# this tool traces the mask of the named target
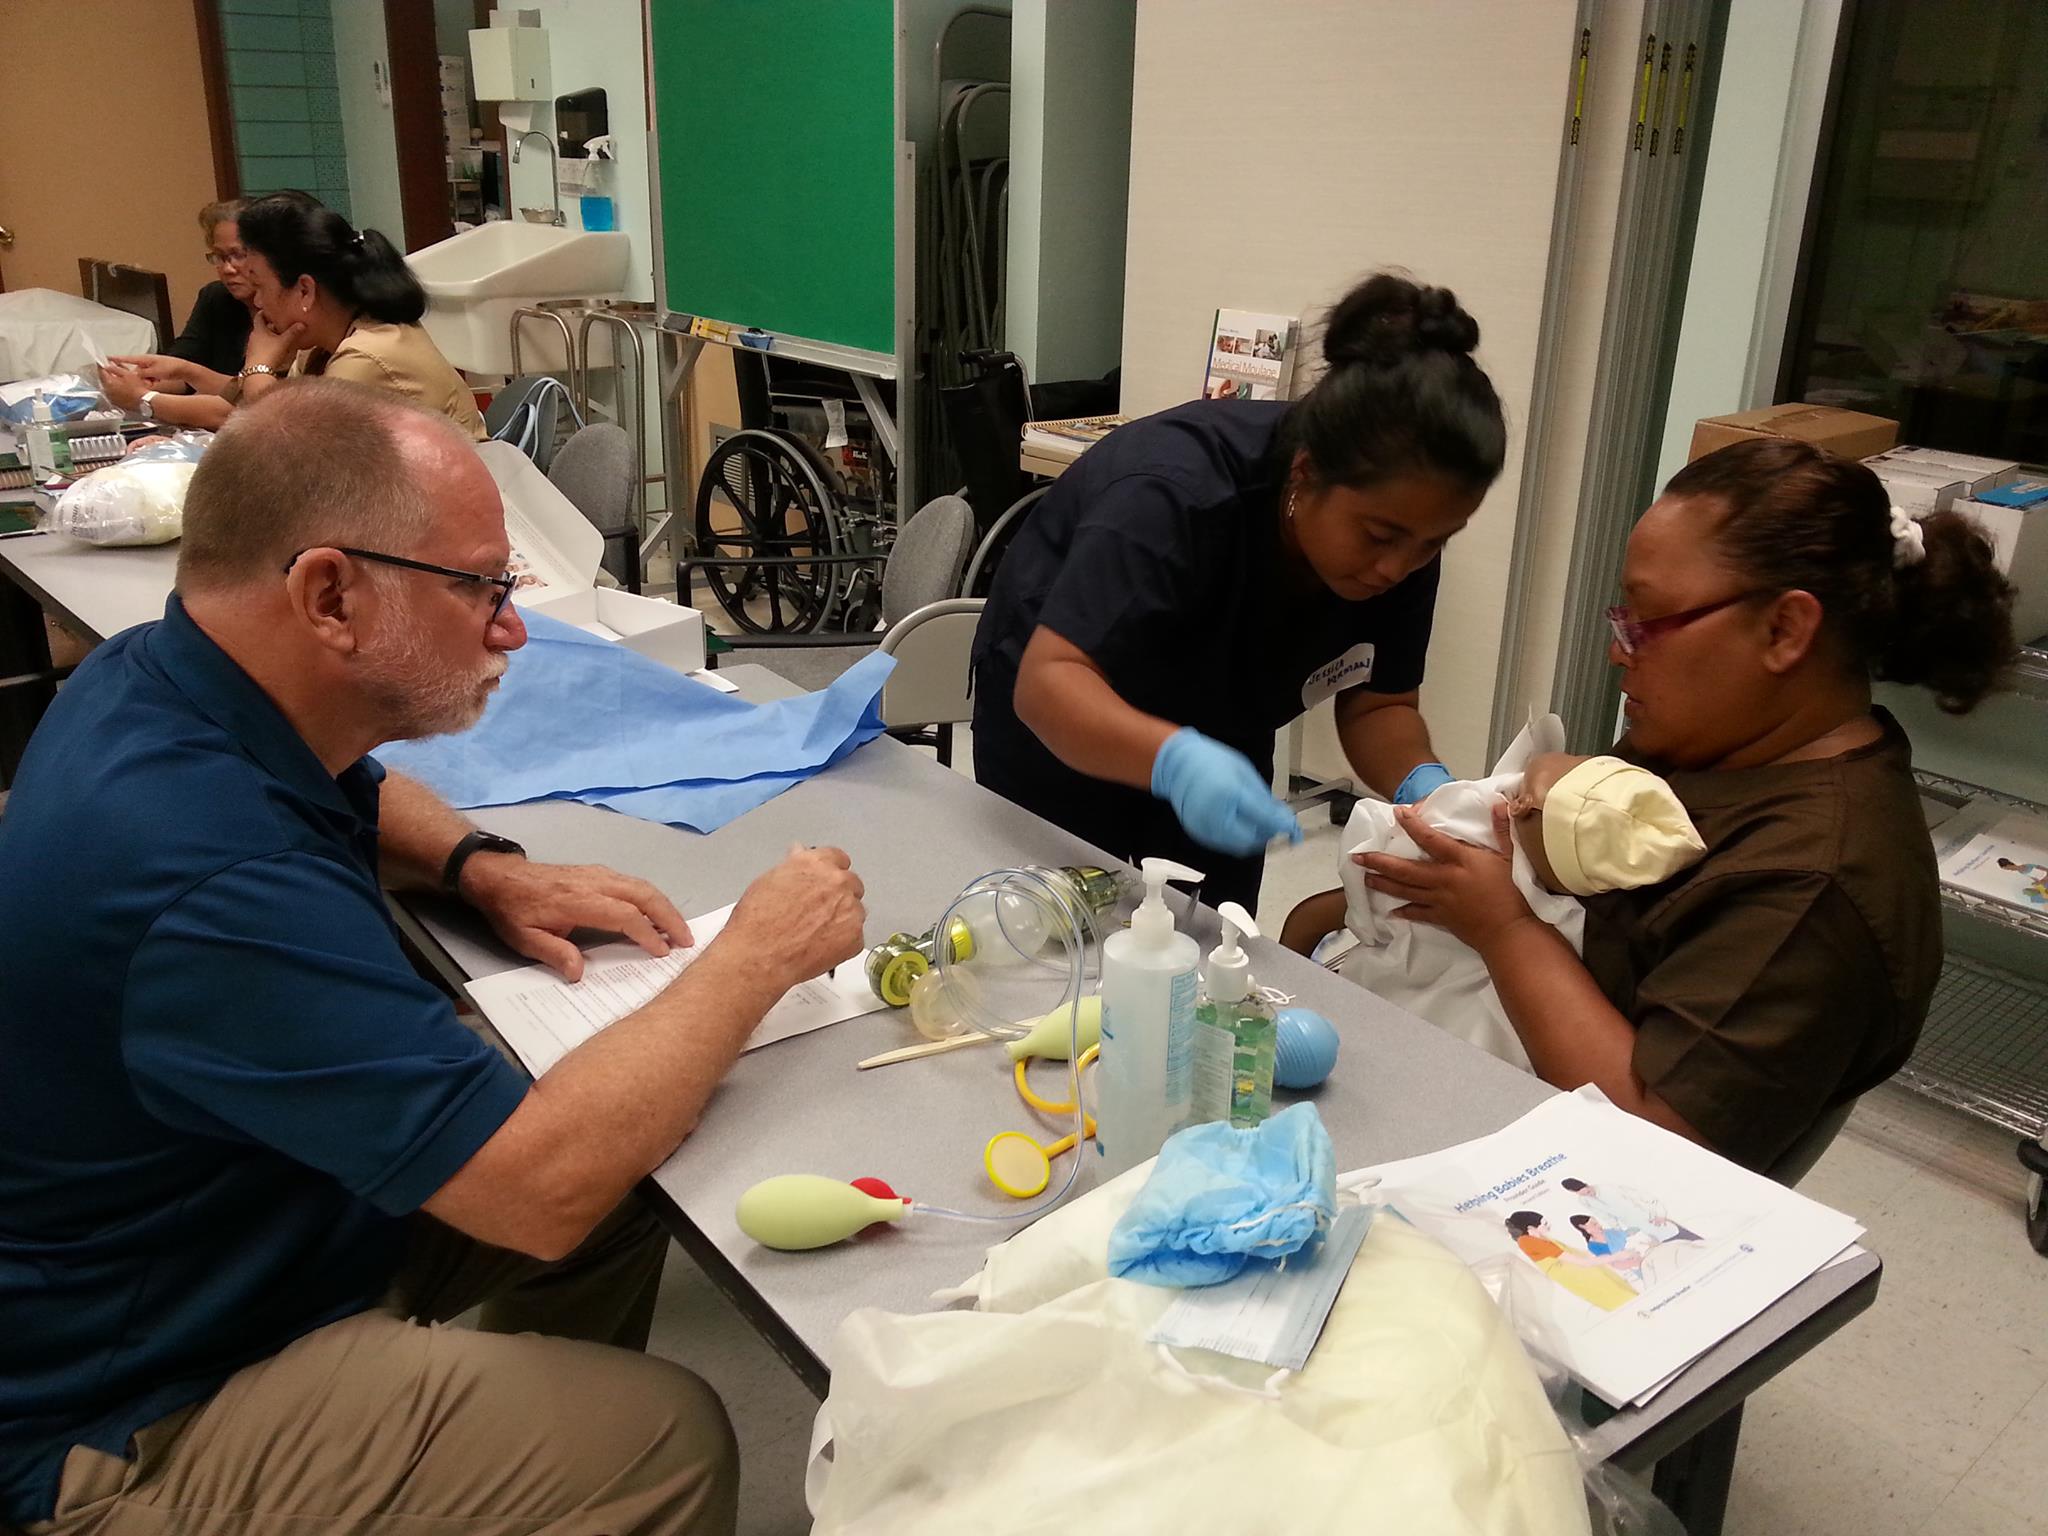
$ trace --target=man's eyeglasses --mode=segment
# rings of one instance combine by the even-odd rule
[[[405,569],[428,573],[463,582],[493,587],[498,590],[488,620],[494,624],[503,612],[517,584],[517,579],[510,572],[494,575],[459,570],[435,564],[364,549],[342,546],[326,546],[352,557]],[[294,554],[283,569],[286,574],[307,551],[303,549]]]
[[[1715,602],[1680,612],[1648,619],[1637,619],[1629,606],[1621,604],[1608,607],[1606,614],[1614,638],[1624,655],[1634,657],[1649,640],[1661,634],[1675,630],[1740,603],[1768,594],[1766,588],[1739,593]]]
[[[224,266],[242,264],[247,258],[248,252],[242,248],[236,248],[225,252],[209,249],[204,254],[204,258],[209,265],[217,269]]]

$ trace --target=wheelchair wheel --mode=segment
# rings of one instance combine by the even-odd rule
[[[1051,487],[1046,483],[1026,491],[987,528],[969,562],[963,582],[963,596],[988,597],[997,564],[1017,533],[1023,519]]]
[[[2020,1160],[2028,1171],[2025,1220],[2026,1232],[2031,1245],[2037,1253],[2048,1255],[2048,1145],[2038,1140],[2021,1141],[2018,1148]]]
[[[824,557],[842,554],[837,476],[802,440],[773,431],[750,429],[734,433],[712,450],[699,485],[694,512],[696,548],[703,556],[723,559]],[[703,571],[714,597],[741,630],[757,633],[813,632],[835,614],[846,578],[843,568],[822,561],[815,563],[710,566]]]

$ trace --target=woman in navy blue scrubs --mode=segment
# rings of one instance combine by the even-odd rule
[[[1399,800],[1416,799],[1446,779],[1417,706],[1444,544],[1468,522],[1502,466],[1506,434],[1496,390],[1472,357],[1479,328],[1450,292],[1379,273],[1346,295],[1329,315],[1322,347],[1328,371],[1299,402],[1199,401],[1125,425],[1082,456],[1029,515],[1001,564],[977,633],[974,756],[978,781],[1124,859],[1163,854],[1207,870],[1206,898],[1255,904],[1266,844],[1300,829],[1270,789],[1275,732],[1308,708],[1334,696],[1339,739],[1360,781]]]

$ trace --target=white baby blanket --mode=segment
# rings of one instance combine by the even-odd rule
[[[1356,852],[1379,852],[1416,860],[1421,850],[1396,824],[1390,803],[1360,799],[1347,824],[1340,874],[1347,898],[1347,925],[1360,943],[1338,963],[1339,973],[1465,1040],[1527,1071],[1532,1068],[1476,952],[1443,929],[1391,916],[1401,902],[1367,889],[1363,870],[1349,857]],[[1496,804],[1519,791],[1525,766],[1538,753],[1564,750],[1564,733],[1561,719],[1552,713],[1534,721],[1513,741],[1488,778],[1443,784],[1416,807],[1429,824],[1466,843],[1498,849],[1492,821]],[[1526,854],[1513,849],[1513,878],[1538,918],[1556,927],[1578,952],[1582,942],[1584,910],[1574,897],[1547,892],[1538,882]]]

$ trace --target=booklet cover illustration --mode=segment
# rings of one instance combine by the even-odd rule
[[[1488,1277],[1528,1346],[1559,1363],[1599,1396],[1616,1406],[1644,1399],[1687,1364],[1845,1250],[1862,1232],[1857,1222],[1618,1109],[1591,1088],[1555,1097],[1495,1134],[1437,1153],[1359,1171],[1380,1179],[1379,1199]]]

